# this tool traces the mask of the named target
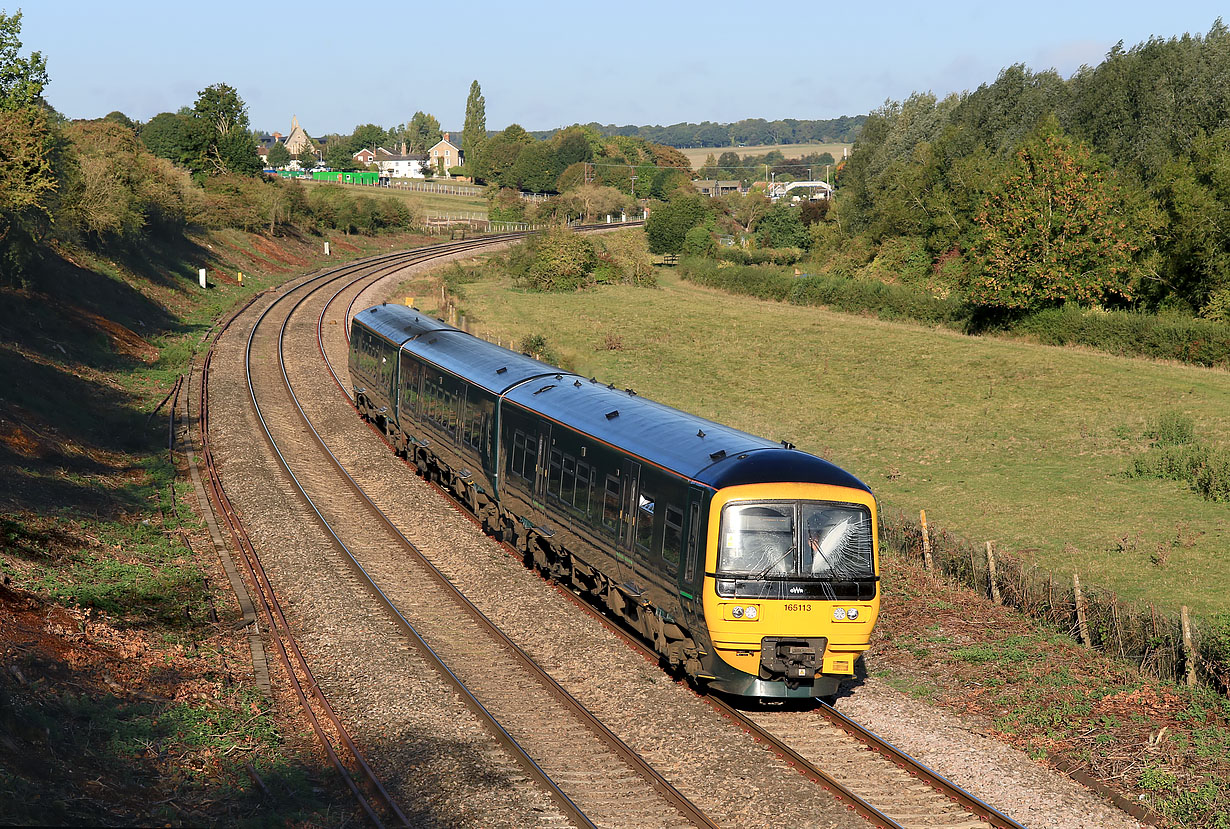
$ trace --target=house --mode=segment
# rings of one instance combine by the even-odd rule
[[[406,153],[406,144],[402,144],[399,154],[392,152],[382,147],[378,147],[373,153],[373,158],[378,167],[382,178],[424,178],[424,167],[428,164],[426,155]]]
[[[375,151],[365,148],[353,154],[352,158],[357,163],[364,166],[372,164],[376,159]]]
[[[284,139],[281,133],[275,131],[273,134],[262,133],[257,136],[257,153],[264,164],[268,164],[268,151],[275,145],[279,143],[283,143]]]
[[[449,169],[463,164],[463,155],[460,147],[450,141],[450,133],[444,132],[441,141],[429,148],[427,155],[431,163],[437,170],[447,174]]]
[[[741,183],[737,180],[697,180],[692,182],[700,194],[712,197],[741,192]]]

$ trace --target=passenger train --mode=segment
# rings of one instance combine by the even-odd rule
[[[352,319],[349,367],[356,409],[385,433],[396,450],[445,487],[481,520],[485,529],[519,549],[528,563],[602,604],[651,643],[665,664],[703,687],[735,695],[768,698],[831,697],[866,649],[880,608],[877,504],[869,488],[844,470],[813,455],[712,422],[497,346],[405,306],[385,304],[360,311]]]

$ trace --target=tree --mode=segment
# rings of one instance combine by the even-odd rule
[[[299,165],[302,170],[311,170],[319,161],[319,155],[312,145],[308,144],[299,152],[294,156]]]
[[[676,198],[665,203],[655,203],[645,224],[645,231],[648,238],[650,252],[657,254],[678,254],[682,249],[685,237],[688,231],[697,226],[709,215],[710,205],[706,204],[708,200],[698,195],[691,195]]]
[[[383,128],[374,124],[364,124],[356,127],[349,138],[344,143],[349,157],[363,148],[374,149],[388,141],[388,132]]]
[[[761,244],[766,247],[776,248],[785,247],[806,247],[810,237],[801,217],[799,209],[785,202],[778,202],[772,206],[755,227]]]
[[[22,13],[19,11],[12,15],[0,14],[0,111],[11,112],[37,105],[41,102],[42,92],[48,81],[46,70],[46,60],[40,52],[32,52],[28,58],[19,58],[18,53],[22,46],[20,38]]]
[[[135,130],[136,124],[127,116],[122,112],[117,110],[109,113],[105,116],[103,120],[113,121],[122,125],[131,130]]]
[[[247,108],[235,89],[226,84],[214,84],[201,91],[194,106],[194,132],[198,135],[201,152],[193,171],[214,174],[254,175],[260,173],[260,164],[250,132]]]
[[[191,167],[195,158],[200,154],[200,148],[196,145],[192,119],[188,116],[175,113],[165,112],[155,116],[143,126],[140,132],[140,139],[153,154],[184,167]]]
[[[556,179],[561,171],[557,166],[557,157],[552,147],[546,142],[534,142],[523,147],[510,171],[510,175],[520,189],[536,193],[541,193],[554,190]]]
[[[478,81],[474,80],[471,85],[466,105],[462,137],[462,153],[467,160],[473,159],[477,155],[486,139],[485,99],[482,95]]]
[[[439,122],[433,115],[416,110],[406,129],[406,140],[410,154],[423,154],[442,139],[442,133]]]
[[[346,171],[357,169],[357,165],[346,143],[338,141],[329,143],[324,154],[324,163],[333,170]]]
[[[291,155],[283,142],[275,142],[268,152],[267,157],[268,164],[275,169],[280,169],[286,167],[291,162]]]
[[[975,237],[971,252],[978,267],[968,285],[968,298],[976,305],[1010,311],[1036,309],[1073,302],[1084,305],[1131,300],[1137,271],[1133,257],[1146,241],[1149,225],[1132,212],[1120,189],[1109,180],[1087,146],[1064,135],[1053,117],[1044,121],[1036,132],[1020,147],[975,219]]]

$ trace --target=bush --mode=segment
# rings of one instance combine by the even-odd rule
[[[1078,344],[1125,356],[1141,356],[1173,360],[1207,366],[1230,366],[1230,324],[1175,315],[1155,315],[1125,311],[1088,311],[1069,305],[1062,308],[1036,312],[1006,326],[1010,330],[1033,335],[1045,344],[1058,345]]]
[[[588,237],[581,236],[565,228],[559,228],[533,237],[523,245],[514,249],[509,258],[509,267],[514,279],[517,283],[537,291],[573,291],[592,281],[592,275],[599,262],[593,243]]]
[[[1190,415],[1174,410],[1166,410],[1156,420],[1150,423],[1144,435],[1154,441],[1155,445],[1162,446],[1175,446],[1189,444],[1194,441],[1194,420]]]
[[[685,235],[681,252],[686,256],[710,256],[716,247],[715,242],[708,228],[703,225],[689,229]]]

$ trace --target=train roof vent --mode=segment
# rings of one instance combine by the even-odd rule
[[[435,344],[438,340],[438,338],[434,337],[427,341],[429,345],[430,344]]]
[[[536,390],[533,394],[537,395],[547,391],[553,388],[555,388],[555,384],[548,384]]]
[[[712,460],[717,461],[726,458],[726,450],[719,450],[708,455]]]
[[[499,375],[507,372],[509,368],[505,367],[500,368],[496,370],[497,375]]]
[[[695,435],[699,438],[703,438],[706,436],[704,432],[703,431],[698,429],[697,435]]]
[[[619,416],[619,410],[613,410],[605,414],[606,419],[610,420],[615,418]]]
[[[579,379],[575,381],[574,382],[574,387],[581,387],[582,383]]]

